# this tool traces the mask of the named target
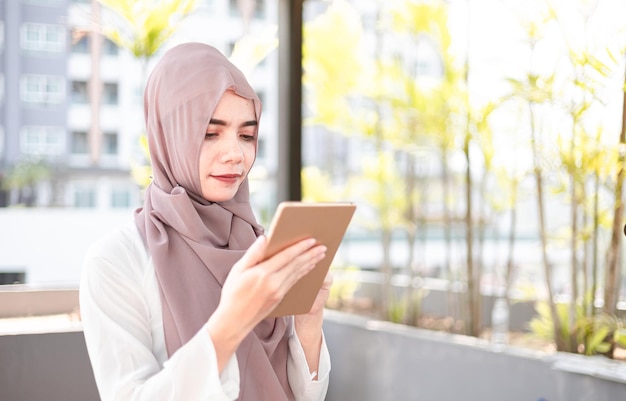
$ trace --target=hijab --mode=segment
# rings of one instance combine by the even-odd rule
[[[249,200],[248,182],[246,178],[232,199],[224,202],[209,202],[202,197],[199,169],[200,151],[210,119],[225,90],[232,90],[238,95],[253,101],[258,122],[261,114],[261,102],[240,70],[215,48],[202,43],[186,43],[168,50],[152,71],[147,81],[144,99],[145,122],[154,179],[145,191],[144,205],[135,212],[135,221],[153,262],[160,290],[166,346],[169,357],[201,329],[218,306],[223,284],[233,265],[264,230],[256,221]],[[287,378],[288,336],[292,326],[290,318],[266,318],[242,342],[236,352],[240,373],[240,400],[276,401],[294,399]]]

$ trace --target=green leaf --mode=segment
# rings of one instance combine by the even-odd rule
[[[626,328],[620,328],[614,332],[614,339],[615,343],[619,344],[621,347],[626,348]]]

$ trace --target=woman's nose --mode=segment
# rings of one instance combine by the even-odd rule
[[[222,152],[222,156],[223,162],[240,163],[243,159],[243,151],[241,145],[237,139],[237,135],[235,134],[233,139],[231,135],[227,138],[225,138],[223,145]]]

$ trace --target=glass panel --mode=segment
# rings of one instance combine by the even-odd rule
[[[118,151],[118,134],[116,133],[109,132],[103,134],[103,145],[102,150],[103,154],[108,155],[116,155]]]
[[[89,101],[89,96],[87,86],[87,82],[83,81],[73,81],[72,84],[72,90],[71,99],[72,103],[77,104],[87,104]]]
[[[74,207],[81,208],[92,208],[96,206],[95,201],[95,190],[90,188],[80,188],[75,190],[74,195]]]
[[[103,88],[103,96],[102,98],[103,104],[112,105],[118,105],[118,83],[104,83]]]
[[[111,194],[111,207],[116,208],[126,208],[130,206],[130,194],[128,189],[114,189]]]
[[[71,152],[74,154],[87,154],[89,149],[88,144],[88,133],[84,131],[73,131],[72,134]]]
[[[24,23],[21,28],[22,32],[22,40],[21,45],[23,49],[36,52],[59,52],[63,50],[65,45],[64,41],[65,33],[65,27],[61,25],[30,23]]]
[[[103,42],[103,54],[107,55],[114,56],[118,55],[119,51],[119,49],[117,45],[109,39],[105,38]]]
[[[63,145],[63,129],[59,127],[39,126],[25,126],[21,132],[21,150],[24,154],[38,156],[57,156],[62,154],[64,150]]]
[[[85,53],[83,54],[89,53],[89,37],[86,35],[82,35],[77,41],[73,43],[72,48],[72,52],[77,53]]]
[[[64,81],[61,77],[38,75],[27,75],[22,78],[21,96],[23,101],[31,103],[52,104],[57,104],[62,102],[64,95],[63,87]]]

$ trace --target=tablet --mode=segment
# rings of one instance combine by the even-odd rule
[[[327,247],[326,256],[306,275],[296,282],[276,308],[269,316],[274,317],[290,315],[305,314],[309,312],[343,238],[356,208],[355,204],[344,202],[321,202],[317,203],[307,202],[286,201],[279,204],[267,234],[268,243],[265,258],[271,257],[281,250],[303,239],[312,237]]]

